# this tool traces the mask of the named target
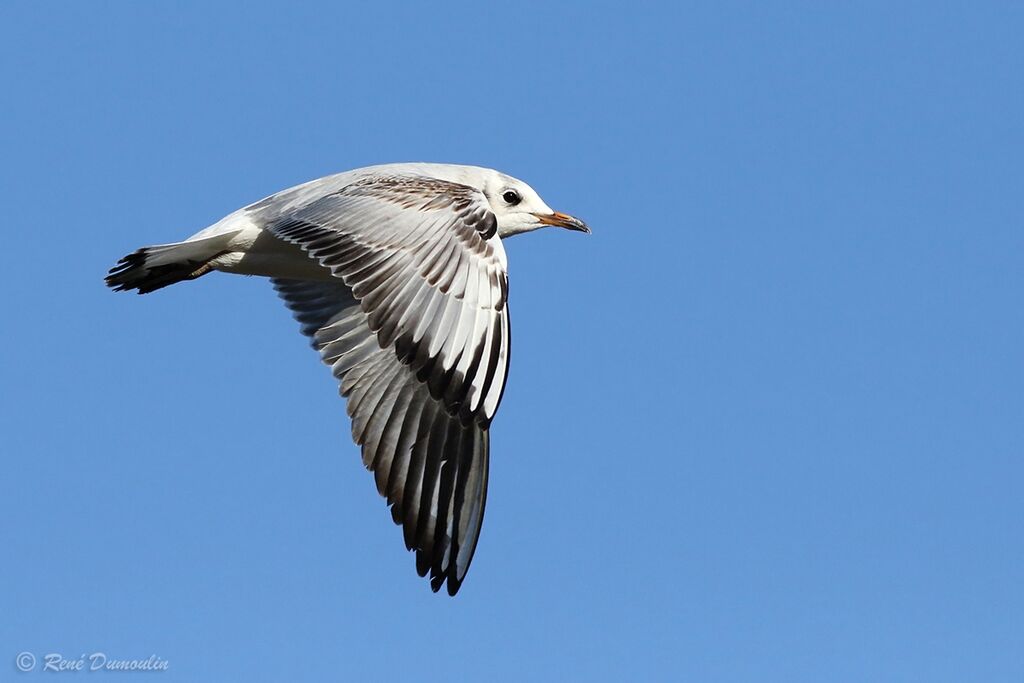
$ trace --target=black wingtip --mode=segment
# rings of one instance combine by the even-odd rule
[[[430,559],[427,553],[421,550],[417,550],[416,555],[416,568],[417,574],[421,577],[425,577],[430,569]]]
[[[416,570],[419,576],[424,577],[431,573],[430,584],[431,590],[435,593],[440,592],[441,587],[445,585],[447,594],[454,597],[458,592],[462,584],[462,580],[458,579],[455,573],[456,569],[453,565],[449,570],[438,573],[432,573],[433,566],[429,554],[421,550],[417,550],[416,555]]]

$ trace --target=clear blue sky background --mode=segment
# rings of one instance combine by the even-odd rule
[[[32,680],[13,667],[17,652],[163,657],[172,665],[159,681],[409,680],[1020,681],[1024,675],[1024,270],[1024,46],[1024,13],[1018,3],[787,3],[769,10],[746,3],[414,6],[104,3],[5,3],[0,11],[4,322],[0,345],[3,476],[0,480],[0,680]],[[483,537],[468,581],[456,599],[430,593],[360,462],[335,385],[265,281],[216,275],[141,298],[107,292],[101,278],[117,258],[141,245],[181,239],[247,202],[302,181],[366,164],[410,159],[493,166],[529,181],[553,207],[588,219],[593,236],[548,231],[509,242],[515,351],[508,390],[494,426],[490,496]]]

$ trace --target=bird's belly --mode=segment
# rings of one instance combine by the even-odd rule
[[[321,265],[298,246],[284,241],[269,233],[262,230],[252,238],[246,240],[244,235],[239,235],[243,240],[232,240],[231,246],[235,248],[211,260],[210,264],[217,270],[228,273],[297,279],[318,280],[330,280],[335,279],[329,270]]]

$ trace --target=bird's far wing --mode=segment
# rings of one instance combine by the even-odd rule
[[[285,215],[265,227],[275,235],[304,249],[350,288],[381,348],[387,348],[427,386],[431,395],[466,424],[474,421],[486,427],[496,412],[504,388],[509,358],[508,290],[503,248],[496,234],[497,222],[483,195],[469,186],[417,176],[376,176],[357,181]]]
[[[305,249],[338,277],[337,283],[275,279],[273,283],[340,382],[352,423],[354,440],[361,446],[364,463],[374,471],[379,492],[388,499],[396,523],[403,524],[406,546],[417,551],[417,572],[430,575],[434,591],[446,582],[450,595],[458,591],[475,551],[485,506],[489,448],[488,426],[500,400],[508,368],[509,344],[507,283],[500,243],[494,235],[494,218],[472,188],[428,179],[379,178],[344,188],[278,220],[267,229]]]

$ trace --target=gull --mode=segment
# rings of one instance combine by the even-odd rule
[[[471,166],[417,163],[373,166],[324,177],[274,194],[239,210],[181,242],[144,247],[122,258],[109,272],[105,283],[116,291],[134,290],[143,294],[215,271],[268,277],[337,381],[351,421],[352,437],[403,535],[406,547],[415,553],[417,571],[436,593],[443,584],[453,597],[463,582],[476,549],[485,508],[489,461],[489,428],[501,401],[509,366],[510,340],[507,263],[502,239],[550,225],[590,233],[584,221],[550,209],[528,184],[494,170]]]

